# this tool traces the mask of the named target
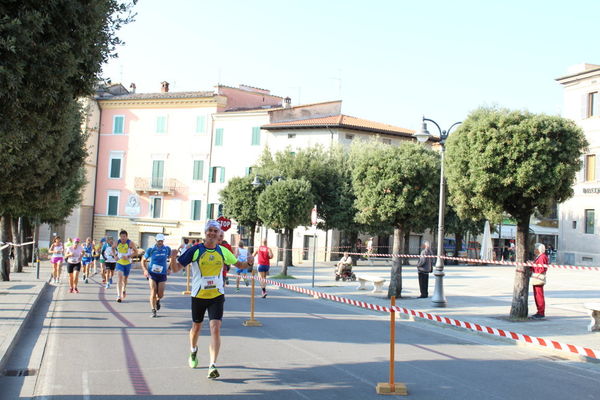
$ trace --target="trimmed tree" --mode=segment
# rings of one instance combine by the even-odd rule
[[[257,226],[259,222],[259,218],[257,213],[258,205],[258,199],[261,189],[253,187],[252,183],[253,177],[248,175],[247,177],[236,177],[231,179],[225,187],[219,193],[221,201],[224,207],[224,214],[236,220],[238,224],[248,228],[250,231],[250,242],[249,251],[253,252],[255,232]]]
[[[581,168],[581,157],[587,145],[583,132],[573,121],[558,117],[504,109],[481,108],[471,113],[455,133],[449,137],[447,144],[447,177],[453,205],[461,218],[484,218],[497,222],[505,211],[517,221],[516,254],[517,262],[524,262],[529,246],[527,238],[531,216],[537,208],[543,213],[553,204],[562,202],[573,195],[572,185],[577,171]],[[510,319],[525,319],[528,314],[528,291],[530,268],[516,267],[512,302]]]
[[[291,246],[293,230],[299,225],[310,225],[310,212],[314,204],[314,200],[311,190],[311,186],[308,181],[296,179],[289,179],[275,182],[265,188],[258,198],[258,215],[260,219],[268,227],[274,229],[283,230],[283,241],[284,253],[282,274],[287,276],[287,270],[288,266],[292,266],[292,250]]]
[[[391,226],[394,230],[393,253],[398,254],[402,251],[407,251],[408,241],[402,247],[402,242],[406,234],[412,231],[421,231],[434,225],[438,213],[440,158],[437,153],[418,144],[406,142],[397,147],[374,143],[354,145],[352,149],[353,172],[352,179],[358,212],[356,217],[357,221],[371,225]],[[401,297],[402,283],[402,259],[394,256],[392,268],[388,296]]]

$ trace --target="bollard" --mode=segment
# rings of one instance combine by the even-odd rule
[[[255,279],[254,279],[256,271],[253,269],[251,274],[252,274],[250,305],[251,312],[250,313],[250,319],[243,322],[243,325],[246,326],[253,327],[257,327],[262,326],[262,323],[254,319],[255,299]]]
[[[190,267],[188,264],[186,267],[186,290],[182,292],[182,295],[189,295],[191,294],[190,287]]]
[[[390,357],[389,378],[389,382],[385,383],[378,383],[376,387],[376,393],[388,395],[408,395],[407,389],[405,383],[395,383],[394,380],[395,347],[395,312],[392,307],[395,307],[395,296],[391,296],[390,324]]]

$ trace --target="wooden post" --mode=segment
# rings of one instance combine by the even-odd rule
[[[251,275],[252,275],[250,303],[250,319],[243,322],[244,327],[245,326],[253,326],[255,327],[262,326],[262,323],[254,319],[255,301],[255,279],[254,279],[256,272],[254,268],[253,269]]]
[[[186,267],[186,290],[181,293],[184,295],[189,295],[191,294],[190,287],[190,268],[189,263]]]
[[[389,378],[389,382],[385,383],[378,383],[376,387],[376,391],[378,394],[393,395],[408,395],[407,389],[405,383],[395,383],[394,380],[395,348],[395,312],[392,307],[395,307],[395,296],[391,296],[390,326],[390,357]]]

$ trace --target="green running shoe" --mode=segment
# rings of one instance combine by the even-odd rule
[[[188,363],[189,367],[193,369],[197,367],[198,363],[197,356],[197,351],[193,351],[195,352],[191,352],[189,356]]]
[[[208,373],[207,378],[211,379],[215,379],[219,377],[220,375],[215,365],[211,365],[208,370]]]

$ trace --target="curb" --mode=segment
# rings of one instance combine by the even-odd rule
[[[47,281],[43,281],[43,285],[37,294],[32,296],[30,301],[27,305],[27,308],[22,311],[18,318],[22,318],[22,322],[9,329],[7,336],[7,339],[0,348],[0,376],[4,374],[5,367],[19,338],[19,336],[24,327],[30,319],[33,311],[36,307],[40,299],[49,286]],[[32,284],[37,285],[38,282],[33,281]]]

